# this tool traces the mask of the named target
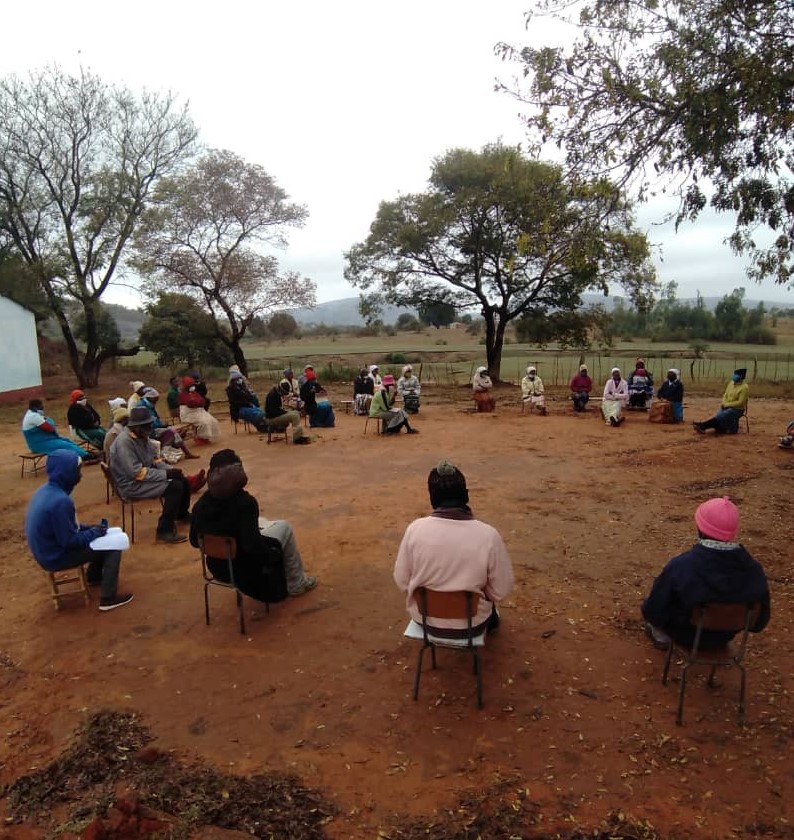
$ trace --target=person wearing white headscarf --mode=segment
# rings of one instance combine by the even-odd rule
[[[417,377],[413,373],[412,365],[408,364],[403,367],[402,375],[397,381],[397,393],[403,400],[404,410],[411,414],[419,413],[421,385]]]
[[[145,386],[144,382],[137,380],[133,380],[129,384],[133,392],[127,400],[127,406],[129,410],[137,406],[138,403],[142,397]]]
[[[537,369],[533,364],[527,367],[527,375],[521,380],[522,396],[523,402],[533,408],[537,407],[541,415],[545,416],[547,412],[545,400],[545,390],[542,380],[537,374]]]
[[[657,395],[660,399],[667,401],[671,405],[673,422],[683,422],[683,402],[684,390],[683,385],[680,379],[680,371],[674,368],[668,369],[667,378],[658,390]]]
[[[602,411],[606,424],[616,427],[622,424],[626,418],[622,416],[622,410],[628,400],[628,383],[623,379],[619,368],[614,367],[604,389],[602,403]]]
[[[496,403],[491,391],[493,384],[486,367],[481,366],[477,368],[472,380],[472,386],[473,398],[476,404],[476,410],[479,412],[490,412],[494,411]]]
[[[374,384],[374,390],[377,391],[381,387],[382,383],[382,378],[379,373],[379,369],[378,365],[369,365],[369,375],[372,380]]]

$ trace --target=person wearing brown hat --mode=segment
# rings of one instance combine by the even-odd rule
[[[657,647],[666,649],[671,638],[679,645],[692,646],[695,630],[690,621],[692,609],[698,605],[716,602],[758,602],[761,608],[751,632],[759,632],[765,628],[770,618],[770,598],[767,580],[762,567],[736,539],[739,527],[739,510],[727,497],[710,499],[699,506],[694,517],[699,539],[688,551],[671,559],[654,582],[649,595],[642,605],[642,614],[646,622],[646,633]],[[704,629],[699,643],[702,649],[713,649],[725,645],[736,634],[728,632]]]
[[[121,494],[125,497],[133,499],[163,499],[163,509],[157,525],[157,540],[161,542],[174,543],[184,542],[187,537],[179,535],[176,529],[176,521],[189,522],[189,495],[201,488],[207,482],[203,470],[194,476],[185,477],[181,470],[170,468],[156,457],[149,440],[153,425],[151,414],[145,406],[138,406],[130,410],[126,428],[120,433],[110,449],[110,470]]]
[[[747,368],[740,368],[735,370],[725,389],[720,410],[708,420],[693,423],[694,430],[701,434],[712,428],[716,434],[737,434],[739,429],[739,420],[746,413],[749,397],[749,387],[746,381]]]
[[[433,512],[428,516],[414,520],[406,529],[399,548],[394,570],[394,581],[406,595],[406,605],[413,622],[421,623],[422,618],[415,600],[415,592],[421,587],[448,592],[465,590],[478,593],[480,598],[473,622],[476,630],[494,630],[500,624],[496,604],[508,596],[513,586],[513,570],[505,544],[495,528],[476,519],[471,511],[465,476],[457,467],[443,459],[429,474],[427,484]],[[454,638],[466,634],[466,620],[431,618],[429,622],[434,635]]]
[[[73,428],[75,433],[80,439],[84,440],[91,446],[98,450],[103,449],[106,430],[102,427],[101,418],[94,408],[88,403],[86,395],[82,390],[76,389],[71,392],[70,399],[70,405],[67,411],[67,422]]]

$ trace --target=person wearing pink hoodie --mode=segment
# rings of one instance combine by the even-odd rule
[[[495,630],[500,624],[496,604],[509,595],[513,586],[513,570],[505,544],[495,528],[474,518],[470,507],[465,477],[457,467],[443,459],[428,475],[428,489],[433,512],[428,516],[414,520],[405,531],[394,567],[394,579],[400,589],[405,592],[407,609],[414,621],[421,623],[422,619],[414,594],[419,587],[442,591],[473,591],[481,596],[473,623],[475,629]],[[466,620],[429,618],[434,634],[453,637],[466,635]]]

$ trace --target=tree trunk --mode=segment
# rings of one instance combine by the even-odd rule
[[[506,323],[501,317],[497,320],[496,314],[489,311],[483,312],[486,329],[486,356],[489,374],[494,382],[501,381],[500,377],[502,356]]]
[[[240,343],[240,337],[233,337],[228,344],[233,354],[235,364],[239,367],[242,374],[247,377],[248,375],[248,371],[247,362]]]

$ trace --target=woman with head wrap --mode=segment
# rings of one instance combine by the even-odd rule
[[[168,447],[181,451],[187,459],[194,459],[199,457],[190,451],[181,436],[175,428],[170,426],[161,419],[157,410],[157,405],[160,394],[155,388],[146,386],[137,407],[145,407],[150,413],[152,420],[153,428],[149,438],[160,444],[163,458],[169,463],[175,463],[182,457],[179,452],[173,453],[169,456],[162,452],[163,448]]]
[[[411,618],[421,624],[422,618],[414,596],[419,587],[448,592],[464,590],[479,593],[480,599],[473,623],[477,630],[495,629],[499,622],[496,604],[509,595],[513,585],[512,565],[505,545],[498,532],[491,526],[474,518],[470,506],[465,477],[457,467],[443,459],[429,474],[427,485],[433,511],[431,515],[414,520],[407,528],[401,542],[394,569],[394,579],[400,589],[406,593],[406,605]],[[465,635],[466,620],[429,618],[434,635],[453,637]]]
[[[528,366],[526,376],[522,378],[521,384],[522,390],[522,399],[525,405],[529,405],[530,409],[538,408],[539,413],[543,416],[547,416],[547,410],[545,400],[545,391],[543,383],[541,379],[537,374],[537,368],[533,365]]]
[[[680,379],[680,370],[671,367],[668,371],[666,380],[662,384],[657,393],[658,398],[664,401],[663,405],[669,406],[670,422],[676,423],[683,421],[683,404],[684,390],[683,385]]]
[[[472,380],[472,393],[476,406],[477,412],[490,412],[494,411],[496,403],[491,391],[493,384],[486,367],[481,366],[477,368]]]
[[[129,419],[129,411],[125,406],[114,409],[112,414],[113,422],[107,432],[103,446],[104,460],[106,464],[110,464],[110,450],[113,443],[126,426]]]
[[[369,409],[375,390],[374,382],[370,376],[367,367],[362,367],[353,384],[354,389],[353,394],[353,408],[355,415],[364,416],[369,413]]]
[[[369,366],[369,375],[372,380],[374,384],[374,389],[376,392],[382,383],[382,379],[380,374],[378,365],[374,364]]]
[[[581,364],[579,368],[579,372],[572,378],[570,383],[571,397],[576,412],[584,412],[593,386],[592,380],[589,375],[587,365]]]
[[[282,378],[279,383],[282,391],[285,395],[283,402],[285,407],[289,409],[293,409],[303,413],[304,405],[299,395],[300,387],[298,381],[294,378],[294,374],[292,368],[285,368],[282,373]]]
[[[305,374],[306,380],[300,390],[300,396],[305,406],[305,411],[310,419],[310,427],[331,428],[335,426],[335,415],[325,390],[317,379],[313,368],[309,367]]]
[[[373,397],[369,411],[369,416],[379,418],[382,422],[382,430],[384,434],[397,434],[404,427],[408,434],[415,434],[419,431],[411,427],[406,412],[400,409],[393,408],[396,394],[392,389],[396,386],[393,375],[388,374],[383,377],[382,384]]]
[[[652,399],[653,393],[653,377],[645,367],[645,361],[641,358],[637,358],[634,369],[627,383],[629,397],[628,404],[630,408],[637,408],[645,410],[648,406],[648,401]]]
[[[602,403],[602,414],[607,425],[616,427],[622,424],[625,419],[622,415],[622,409],[628,400],[628,389],[627,382],[623,379],[619,368],[614,367],[604,389]]]
[[[218,439],[220,435],[220,429],[217,419],[212,416],[207,409],[207,401],[197,389],[197,385],[193,377],[187,376],[183,379],[182,388],[179,395],[180,413],[180,419],[182,423],[193,425],[196,429],[195,442],[198,446],[208,444]]]
[[[44,405],[41,399],[35,398],[30,400],[28,409],[23,417],[21,431],[31,453],[49,454],[58,449],[65,449],[69,450],[78,456],[87,464],[95,464],[100,462],[101,456],[92,451],[88,451],[72,441],[59,435],[54,420],[44,415]]]
[[[714,429],[716,434],[738,434],[739,420],[746,412],[749,396],[749,387],[746,382],[747,369],[736,369],[723,394],[721,409],[713,417],[705,421],[692,423],[695,431],[702,434],[709,429]]]
[[[67,411],[67,420],[77,436],[96,449],[102,451],[106,432],[102,426],[100,416],[88,402],[85,393],[80,389],[71,391],[70,400],[70,405]]]
[[[397,381],[397,393],[402,398],[405,411],[410,414],[415,414],[419,412],[421,386],[418,378],[413,373],[412,365],[408,364],[403,367],[402,375]]]
[[[134,380],[129,383],[132,390],[132,393],[127,401],[127,406],[130,410],[135,407],[136,407],[143,393],[146,384],[140,380]]]

